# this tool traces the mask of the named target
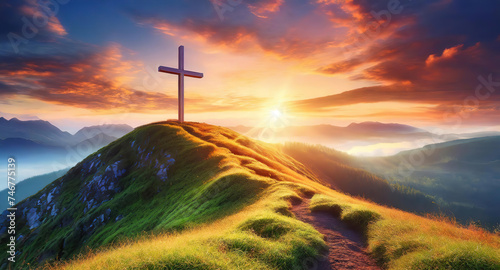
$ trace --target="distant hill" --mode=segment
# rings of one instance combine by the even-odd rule
[[[345,128],[349,130],[367,134],[372,133],[372,134],[389,133],[389,134],[394,133],[399,134],[422,133],[429,133],[425,130],[421,129],[411,126],[402,124],[394,123],[367,122],[362,122],[360,123],[352,123]]]
[[[87,140],[97,135],[102,134],[107,135],[109,139],[110,137],[119,138],[132,131],[133,129],[131,126],[123,124],[104,124],[106,125],[101,125],[86,127],[83,128],[74,134],[74,139],[77,141],[82,141]]]
[[[489,136],[487,137],[483,137],[468,139],[457,140],[436,144],[428,145],[419,149],[404,151],[394,156],[393,159],[397,160],[410,158],[410,156],[416,155],[420,152],[424,153],[425,159],[416,167],[430,166],[447,163],[453,161],[460,161],[472,163],[482,163],[496,161],[500,160],[500,136]]]
[[[16,189],[15,198],[17,202],[19,202],[32,195],[35,194],[49,184],[58,178],[64,175],[69,169],[69,168],[42,175],[32,177],[20,182],[16,185]],[[0,209],[4,210],[9,207],[7,200],[0,200]],[[7,198],[9,189],[5,189],[0,191],[0,196],[3,198]]]
[[[449,141],[456,140],[474,138],[484,137],[495,136],[500,136],[500,131],[485,131],[481,132],[464,133],[454,134],[445,134],[440,136],[446,139],[445,140]]]
[[[434,198],[402,185],[391,185],[388,181],[365,170],[357,167],[357,159],[342,152],[319,145],[308,145],[300,143],[286,143],[280,147],[284,152],[299,161],[334,189],[347,193],[354,196],[360,196],[375,202],[387,205],[407,211],[419,213],[438,213],[440,208],[433,202]]]
[[[500,136],[490,136],[478,138],[458,140],[430,145],[417,149],[405,151],[393,156],[361,159],[360,166],[392,182],[411,187],[431,196],[435,196],[443,210],[457,218],[460,222],[465,223],[469,221],[478,221],[485,226],[493,228],[500,224],[500,198],[497,193],[500,188]]]

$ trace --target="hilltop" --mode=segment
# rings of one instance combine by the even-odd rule
[[[296,269],[304,269],[322,258],[328,250],[327,242],[314,226],[297,219],[290,205],[303,205],[313,211],[326,212],[350,228],[366,241],[366,251],[380,266],[392,269],[455,267],[472,266],[483,269],[497,269],[500,265],[499,251],[500,237],[475,227],[465,228],[444,220],[426,218],[359,199],[328,188],[326,182],[310,169],[275,146],[248,138],[228,129],[199,123],[161,122],[140,127],[89,156],[39,192],[19,203],[18,238],[18,268],[43,265],[55,268],[86,269],[160,268],[165,269]],[[5,262],[5,253],[0,258]]]

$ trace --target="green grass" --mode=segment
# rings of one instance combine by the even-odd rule
[[[315,195],[312,199],[310,205],[311,211],[327,211],[337,216],[367,237],[368,247],[372,254],[380,264],[390,269],[500,269],[500,242],[499,237],[473,226],[466,228],[460,226],[448,220],[438,219],[427,219],[399,211],[352,200],[348,201],[344,200],[339,196]]]
[[[327,250],[322,235],[311,226],[303,223],[292,217],[275,212],[274,209],[279,209],[281,204],[287,204],[291,194],[298,196],[288,187],[276,182],[263,195],[260,200],[236,213],[214,222],[180,232],[150,236],[124,242],[118,245],[84,255],[78,259],[61,264],[53,264],[47,268],[82,269],[228,269],[294,269],[305,261],[318,257]]]
[[[339,201],[334,200],[333,198],[322,195],[315,195],[312,199],[310,205],[311,212],[318,211],[329,212],[334,216],[338,217],[347,224],[354,229],[359,231],[365,235],[368,231],[369,225],[380,219],[380,214],[369,209],[368,207],[354,204],[350,204]]]

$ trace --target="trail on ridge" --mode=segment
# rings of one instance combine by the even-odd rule
[[[291,209],[298,219],[311,225],[323,235],[328,246],[328,251],[326,258],[318,260],[315,264],[312,269],[324,270],[335,269],[381,269],[377,265],[374,259],[367,254],[364,242],[360,234],[347,227],[342,221],[328,213],[322,212],[316,212],[312,213],[308,208],[310,199],[304,199],[300,204],[292,205]]]

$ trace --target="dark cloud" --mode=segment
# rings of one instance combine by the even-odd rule
[[[131,17],[138,23],[150,25],[166,34],[183,36],[188,33],[200,37],[207,42],[216,45],[225,47],[229,49],[242,52],[254,47],[255,43],[263,50],[268,51],[285,58],[302,58],[322,50],[338,37],[337,32],[342,31],[336,26],[331,24],[329,19],[325,12],[318,12],[318,5],[310,1],[296,0],[283,1],[277,0],[243,1],[239,4],[230,5],[239,1],[225,1],[213,0],[211,1],[179,1],[173,7],[153,10],[148,6],[127,9]]]
[[[3,99],[7,98],[6,97],[14,95],[18,93],[17,89],[11,85],[8,85],[0,81],[0,97]]]
[[[64,27],[60,22],[57,15],[62,5],[58,3],[63,1],[16,0],[15,0],[7,0],[0,2],[0,49],[5,52],[14,53],[20,53],[23,47],[30,42],[44,42],[56,40],[66,35],[67,33]]]

